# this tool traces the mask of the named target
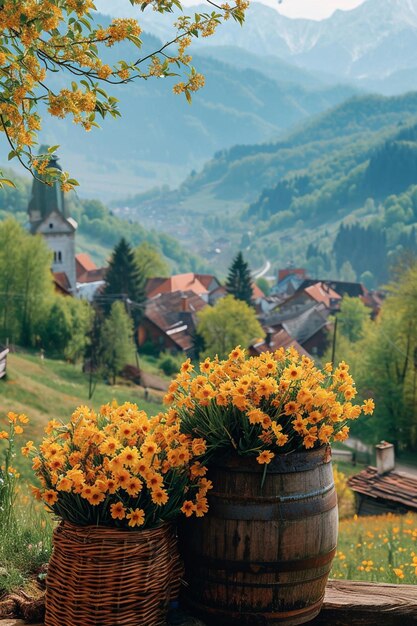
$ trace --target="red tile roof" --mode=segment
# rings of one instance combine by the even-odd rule
[[[274,351],[282,347],[285,349],[292,347],[296,349],[299,353],[299,354],[307,356],[311,358],[311,355],[294,339],[283,329],[281,329],[272,334],[264,340],[251,345],[249,349],[251,354],[257,355],[269,351]]]
[[[278,271],[278,282],[279,282],[288,276],[294,275],[300,278],[301,279],[305,279],[307,274],[305,269],[303,268],[287,268]]]
[[[96,269],[85,272],[77,277],[77,282],[82,284],[96,282],[105,280],[106,268],[96,268]]]
[[[335,291],[330,287],[321,282],[318,282],[308,287],[304,290],[311,298],[317,302],[320,302],[325,304],[327,308],[334,308],[334,301],[341,301],[341,296]]]
[[[86,272],[98,269],[96,265],[87,253],[80,253],[75,256],[76,264],[76,277],[78,282],[80,276]]]
[[[264,298],[265,298],[265,294],[264,293],[256,283],[254,282],[252,285],[252,295],[255,301],[256,300]]]
[[[413,475],[402,472],[393,471],[380,475],[375,467],[369,467],[355,475],[349,478],[348,483],[352,490],[370,498],[380,499],[404,506],[409,509],[417,510],[417,477]]]
[[[194,273],[187,273],[183,274],[178,274],[166,279],[151,279],[151,288],[146,290],[148,297],[151,298],[161,293],[171,293],[177,291],[186,291],[190,290],[199,295],[208,295],[208,290],[198,279]]]
[[[206,274],[195,274],[196,279],[199,280],[206,289],[209,290],[213,282],[214,282],[218,285],[220,284],[216,277],[214,275]]]
[[[52,272],[54,282],[57,290],[61,292],[65,295],[71,295],[71,285],[68,277],[65,272]]]

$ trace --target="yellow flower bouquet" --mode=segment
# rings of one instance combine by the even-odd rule
[[[373,410],[372,399],[355,405],[356,388],[346,363],[316,367],[313,361],[291,349],[249,357],[237,346],[225,360],[205,359],[196,371],[190,361],[186,361],[170,387],[165,401],[179,414],[182,432],[188,436],[200,438],[206,442],[206,451],[199,460],[208,467],[214,490],[208,495],[209,512],[201,521],[185,520],[181,526],[180,542],[185,564],[186,600],[192,606],[198,606],[202,615],[229,624],[252,623],[254,614],[263,622],[304,623],[314,618],[320,610],[337,542],[337,497],[332,472],[330,442],[348,438],[350,421]]]
[[[33,457],[33,468],[42,486],[32,488],[36,497],[62,520],[54,530],[53,550],[47,573],[45,626],[70,626],[89,623],[93,626],[112,626],[116,624],[154,626],[165,623],[169,601],[178,597],[182,569],[178,551],[175,525],[171,523],[181,514],[202,517],[208,509],[206,495],[212,484],[205,477],[206,469],[197,458],[203,456],[206,447],[203,440],[180,432],[178,413],[173,409],[150,418],[134,404],[126,402],[122,406],[106,404],[97,413],[84,405],[76,409],[67,425],[52,419],[46,428],[46,436],[37,450],[30,441],[21,449],[24,455]]]
[[[34,455],[33,468],[41,484],[33,489],[35,496],[42,501],[60,518],[77,525],[97,525],[128,529],[151,528],[175,518],[180,512],[202,516],[207,509],[206,494],[211,485],[204,476],[207,469],[194,458],[205,453],[205,443],[200,439],[181,433],[177,414],[173,409],[150,418],[134,404],[126,403],[120,406],[104,405],[98,413],[84,406],[79,407],[66,425],[53,419],[46,428],[47,435],[37,451],[32,444],[23,448],[21,453]]]
[[[200,371],[196,371],[189,360],[182,365],[180,372],[170,386],[165,399],[180,415],[182,432],[190,436],[203,438],[207,445],[206,460],[215,454],[231,449],[241,455],[255,455],[259,464],[269,464],[277,453],[286,453],[317,448],[333,441],[344,441],[349,435],[349,421],[356,419],[362,413],[372,413],[374,406],[372,399],[365,400],[361,406],[352,402],[357,393],[348,365],[343,362],[334,368],[329,362],[323,369],[317,368],[312,360],[293,349],[279,349],[273,353],[267,352],[255,357],[246,357],[244,350],[238,347],[230,353],[228,360],[207,359],[200,364]]]

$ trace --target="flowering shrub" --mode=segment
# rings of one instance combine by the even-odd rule
[[[13,521],[13,507],[16,496],[16,481],[19,477],[19,474],[12,464],[13,459],[15,455],[15,447],[16,437],[22,434],[24,430],[22,424],[28,423],[28,418],[23,414],[17,414],[10,411],[7,416],[7,430],[0,430],[0,440],[6,443],[4,454],[1,459],[0,470],[0,528],[6,530]]]
[[[202,440],[180,433],[178,416],[174,409],[150,418],[134,404],[126,403],[122,405],[103,405],[98,414],[87,407],[80,406],[73,414],[69,423],[65,425],[53,419],[46,428],[47,435],[37,452],[31,443],[21,450],[26,455],[34,455],[33,468],[41,483],[41,488],[33,487],[34,494],[62,519],[81,525],[94,524],[124,528],[154,527],[177,516],[181,510],[187,516],[194,515],[201,516],[207,511],[206,493],[212,486],[205,477],[206,469],[194,458],[205,453],[205,444]]]
[[[244,351],[238,347],[230,353],[228,360],[207,359],[200,364],[200,372],[195,371],[189,359],[182,366],[180,372],[170,386],[165,399],[180,414],[182,431],[190,436],[201,437],[207,444],[206,458],[223,450],[232,449],[242,455],[255,455],[259,464],[269,464],[276,454],[314,448],[335,441],[342,441],[348,437],[349,429],[348,422],[359,417],[360,413],[372,413],[375,404],[370,398],[361,405],[351,403],[357,392],[347,364],[342,361],[336,369],[329,363],[320,371],[311,359],[300,355],[293,349],[280,349],[273,353],[267,352],[257,357],[246,358]]]

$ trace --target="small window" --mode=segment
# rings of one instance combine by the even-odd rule
[[[53,223],[49,223],[49,228],[52,229],[53,227]]]
[[[54,251],[54,263],[58,262],[57,261],[57,253],[58,252]]]
[[[60,250],[58,253],[58,262],[61,263],[62,261],[62,254]]]

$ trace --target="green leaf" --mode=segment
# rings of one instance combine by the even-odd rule
[[[11,180],[4,178],[0,178],[0,188],[7,186],[14,188],[16,188],[15,184]]]
[[[47,150],[48,153],[51,154],[57,151],[60,146],[61,145],[52,145],[54,146],[50,146]]]

